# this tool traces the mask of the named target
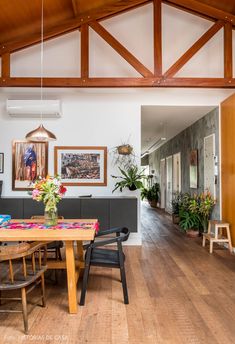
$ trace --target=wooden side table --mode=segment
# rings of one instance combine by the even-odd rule
[[[231,253],[232,253],[232,247],[230,231],[230,224],[226,222],[217,220],[210,220],[208,226],[208,231],[207,233],[203,233],[203,237],[202,246],[205,247],[206,240],[209,240],[210,244],[210,247],[209,252],[212,253],[213,251],[213,246],[214,242],[221,243],[228,243],[228,246]],[[226,238],[223,234],[223,230],[227,231],[226,232]],[[213,225],[214,229],[214,232],[211,231]]]

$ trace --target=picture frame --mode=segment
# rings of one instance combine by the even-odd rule
[[[62,180],[62,184],[69,186],[107,186],[107,147],[101,146],[54,146],[54,175],[60,175]]]
[[[0,153],[0,172],[1,174],[4,173],[4,153]]]
[[[190,188],[197,189],[198,187],[198,153],[197,149],[195,149],[190,152],[190,162],[189,166],[190,182]]]
[[[34,181],[40,177],[45,178],[48,173],[48,142],[32,142],[25,140],[15,140],[12,144],[12,190],[17,191],[25,191],[34,189],[32,185]]]

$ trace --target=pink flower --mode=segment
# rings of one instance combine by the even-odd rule
[[[38,189],[34,189],[32,193],[33,200],[34,199],[38,198],[36,197],[40,195],[40,191]]]

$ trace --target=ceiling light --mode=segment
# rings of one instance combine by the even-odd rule
[[[41,0],[41,46],[40,57],[41,55],[40,62],[40,68],[41,74],[40,79],[41,83],[40,88],[40,92],[41,98],[40,96],[41,104],[41,112],[40,114],[41,122],[40,126],[26,135],[26,139],[30,141],[43,142],[49,141],[56,140],[56,136],[51,132],[45,128],[42,124],[43,112],[42,114],[43,100],[43,48],[44,20],[44,6],[43,0]]]

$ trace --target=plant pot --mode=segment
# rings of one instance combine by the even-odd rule
[[[179,214],[172,214],[172,220],[173,224],[179,224],[180,220]]]
[[[133,184],[134,185],[129,186],[129,190],[132,191],[133,191],[137,190],[136,186]]]
[[[133,149],[133,147],[128,144],[124,145],[122,145],[117,147],[118,153],[118,154],[123,155],[130,155],[132,153]]]
[[[186,231],[186,236],[190,238],[195,238],[199,236],[199,231],[197,230],[190,229]]]
[[[157,208],[157,201],[155,200],[151,200],[153,201],[148,200],[149,205],[154,208]]]

